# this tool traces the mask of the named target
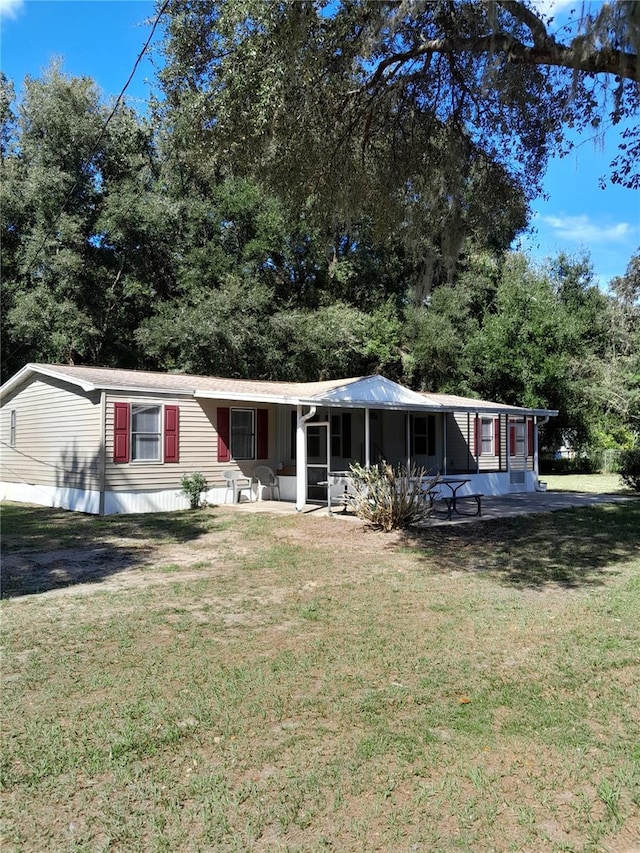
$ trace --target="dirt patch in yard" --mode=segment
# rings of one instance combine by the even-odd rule
[[[10,550],[3,556],[1,568],[2,597],[16,597],[98,584],[106,591],[159,583],[191,580],[202,576],[205,567],[209,576],[229,564],[251,557],[257,548],[246,535],[251,519],[247,523],[221,530],[219,525],[187,541],[165,542],[153,535],[115,536],[105,534],[94,536],[92,544],[48,550],[17,550],[15,541],[9,541]],[[400,534],[380,535],[350,520],[317,517],[263,518],[263,522],[273,526],[271,538],[274,545],[287,545],[294,548],[338,550],[346,554],[358,554],[358,560],[345,562],[343,571],[358,570],[368,552],[379,552],[380,548],[393,550],[402,539]],[[207,512],[210,517],[223,522],[233,519],[213,509]]]
[[[21,531],[3,538],[2,597],[14,597],[98,585],[105,590],[190,580],[241,566],[256,566],[279,573],[303,551],[307,559],[333,571],[336,582],[365,579],[368,572],[401,570],[409,557],[430,572],[452,576],[471,572],[490,575],[513,586],[539,591],[557,587],[578,589],[603,584],[616,564],[638,556],[639,546],[632,529],[638,514],[634,507],[608,506],[544,515],[502,519],[385,534],[369,529],[353,518],[299,515],[241,514],[215,507],[201,512],[100,520],[67,514],[53,520],[49,536],[38,535],[21,542]],[[588,540],[579,534],[585,523],[594,531]],[[70,532],[59,532],[68,524],[71,516],[74,522]],[[382,570],[378,557],[386,555]],[[616,515],[624,521],[616,528]]]

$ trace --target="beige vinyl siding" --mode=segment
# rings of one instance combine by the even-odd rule
[[[446,453],[448,470],[474,473],[477,469],[477,461],[472,452],[475,446],[475,413],[460,412],[447,414],[447,446]],[[494,447],[494,454],[481,454],[479,461],[479,471],[482,473],[506,471],[506,456],[508,444],[506,416],[500,415],[500,449]],[[483,415],[491,419],[493,428],[497,415]]]
[[[89,394],[53,379],[44,380],[31,380],[7,398],[0,411],[1,452],[0,457],[0,479],[4,482],[22,483],[63,488],[95,490],[99,488],[100,458],[100,394],[96,392]],[[10,446],[10,423],[12,410],[16,410],[16,431],[15,446]]]
[[[180,488],[180,481],[184,474],[200,473],[207,479],[209,487],[223,486],[225,482],[222,477],[222,471],[239,467],[246,475],[251,475],[257,464],[268,464],[274,467],[275,453],[275,420],[274,407],[243,402],[225,401],[224,407],[254,408],[267,408],[269,412],[269,459],[218,463],[217,401],[173,398],[156,395],[136,395],[108,392],[106,402],[106,444],[105,487],[106,491],[158,490]],[[126,463],[114,463],[114,402],[178,405],[179,409],[179,463],[133,461]]]

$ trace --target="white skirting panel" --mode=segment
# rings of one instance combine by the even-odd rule
[[[49,507],[56,507],[93,514],[99,514],[100,495],[97,490],[83,490],[53,486],[35,485],[20,483],[11,483],[1,482],[0,487],[0,499]]]
[[[98,515],[100,509],[100,495],[98,491],[2,482],[0,486],[0,499],[66,509]],[[177,489],[151,492],[147,491],[105,492],[104,511],[105,515],[169,511],[187,509],[189,505],[187,498]],[[535,492],[539,480],[535,472],[527,470],[524,484],[514,487],[510,482],[509,474],[505,472],[463,475],[456,475],[471,480],[460,493],[481,493],[485,495],[505,495],[516,491]],[[280,476],[281,499],[285,501],[295,501],[295,477],[284,477]],[[227,488],[212,488],[205,495],[205,500],[211,505],[224,504],[229,495]],[[342,494],[344,486],[335,486],[332,490],[333,500]]]
[[[537,475],[532,471],[525,471],[525,483],[515,485],[511,484],[509,472],[490,472],[478,474],[454,474],[448,475],[455,478],[470,479],[470,483],[465,486],[463,491],[470,493],[480,493],[486,495],[506,495],[516,491],[523,492],[535,492],[538,480]],[[296,501],[296,478],[292,476],[285,476],[279,475],[281,499],[285,501]],[[344,490],[344,486],[335,484],[332,488],[332,500],[339,498]]]
[[[538,478],[534,471],[525,471],[524,483],[512,484],[509,472],[491,472],[476,474],[454,474],[450,477],[470,478],[470,482],[458,493],[478,493],[490,496],[507,495],[516,492],[535,492]]]
[[[55,507],[92,514],[100,514],[100,492],[92,490],[84,490],[17,483],[0,482],[0,500],[12,501],[50,507]],[[178,489],[152,492],[147,491],[109,492],[105,493],[104,511],[106,515],[170,511],[190,508],[188,500]],[[210,504],[223,504],[228,491],[224,488],[214,488],[205,493],[205,500]]]
[[[189,509],[189,502],[179,489],[172,490],[150,491],[105,492],[104,511],[105,515],[171,511]],[[219,504],[224,503],[226,492],[225,488],[214,488],[205,493],[204,498],[208,504]]]

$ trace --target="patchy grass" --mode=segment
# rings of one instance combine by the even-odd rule
[[[101,544],[110,539],[146,540],[151,539],[172,543],[190,542],[222,523],[204,511],[185,511],[135,515],[98,517],[56,508],[46,508],[6,502],[2,506],[2,551],[53,550],[90,545],[97,542]]]
[[[582,474],[550,474],[539,477],[543,482],[547,482],[549,491],[564,491],[603,494],[634,494],[631,489],[624,485],[619,475],[615,474],[596,474],[592,475]]]
[[[234,513],[232,509],[105,521],[50,510],[10,507],[11,538],[2,569],[10,575],[12,597],[3,601],[3,851],[406,851],[624,851],[637,849],[640,794],[639,696],[640,501],[563,512],[437,528],[413,535],[368,533],[350,519]],[[45,573],[46,553],[68,550],[54,562],[72,585],[50,582],[35,590],[29,573]],[[128,559],[94,574],[91,566],[118,547]]]

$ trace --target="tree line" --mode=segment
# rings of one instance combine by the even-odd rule
[[[39,78],[26,78],[19,98],[5,76],[0,85],[0,186],[2,209],[2,380],[30,361],[85,363],[228,376],[302,381],[380,372],[413,388],[478,396],[502,402],[561,410],[545,439],[550,448],[567,438],[576,446],[629,447],[640,433],[640,254],[604,294],[597,286],[588,257],[559,256],[541,264],[508,249],[525,226],[551,133],[558,133],[549,79],[516,63],[505,84],[515,92],[504,133],[534,136],[539,149],[516,169],[499,155],[497,105],[482,112],[486,135],[482,146],[470,136],[470,115],[438,113],[420,89],[426,79],[451,97],[483,83],[476,65],[445,81],[445,67],[421,52],[407,57],[407,39],[418,49],[418,24],[430,32],[433,51],[439,26],[451,32],[445,9],[482,16],[491,4],[425,4],[420,22],[414,11],[389,29],[390,17],[402,4],[350,3],[319,15],[316,4],[174,3],[169,6],[162,101],[151,103],[146,117],[123,105],[113,115],[91,79],[67,77],[55,63]],[[520,103],[536,95],[542,110],[523,127]],[[635,89],[619,91],[618,110],[633,113]],[[311,101],[304,81],[328,80],[327,89]],[[256,61],[256,33],[270,38],[271,50]],[[504,11],[523,4],[498,3],[498,18],[479,21],[505,27]],[[380,59],[377,66],[362,62],[362,43]],[[229,44],[244,55],[228,68]],[[348,105],[347,126],[335,117],[340,105]],[[366,28],[387,44],[374,49]],[[258,28],[246,11],[264,16]],[[334,156],[342,133],[344,158]],[[239,35],[239,9],[247,32]],[[382,55],[398,59],[382,67]],[[212,38],[193,43],[203,31]],[[547,128],[536,136],[536,120]]]

